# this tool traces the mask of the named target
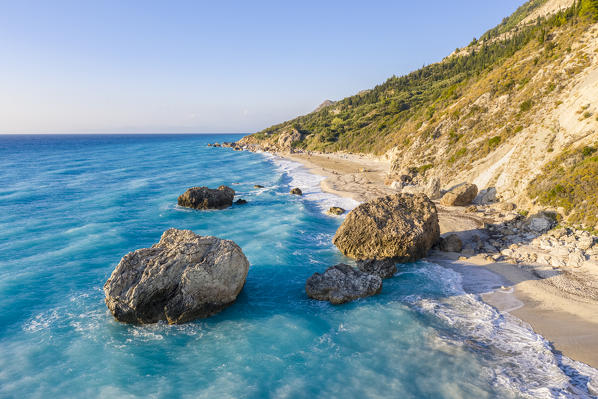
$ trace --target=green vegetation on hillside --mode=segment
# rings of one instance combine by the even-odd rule
[[[582,224],[589,228],[596,228],[598,224],[598,143],[593,146],[584,146],[565,152],[544,167],[541,174],[528,185],[528,193],[531,198],[537,198],[538,203],[556,208],[562,207],[567,215],[567,222],[577,225]]]
[[[567,25],[574,29],[584,20],[598,15],[598,0],[581,0],[569,9],[546,18],[540,18],[528,24],[509,31],[546,0],[530,0],[499,25],[481,37],[485,40],[474,42],[460,53],[401,77],[394,76],[372,89],[344,99],[331,106],[271,127],[253,135],[253,139],[275,142],[279,133],[292,128],[302,133],[304,140],[293,144],[297,148],[327,152],[344,150],[355,152],[380,154],[395,146],[408,147],[435,140],[446,134],[451,145],[455,146],[445,159],[450,163],[455,162],[463,151],[458,142],[469,141],[492,132],[493,141],[477,147],[467,155],[475,158],[483,156],[496,148],[498,144],[521,128],[522,122],[537,103],[537,99],[531,97],[539,90],[549,92],[558,87],[558,78],[548,88],[530,87],[530,79],[538,68],[570,51],[569,44],[565,42],[570,35],[555,43],[553,32]],[[483,83],[495,97],[516,92],[524,96],[511,120],[482,120],[488,109],[472,103],[473,93],[484,94],[475,85]],[[514,63],[517,53],[521,62],[531,53],[541,53],[533,62]],[[511,33],[495,40],[490,40],[507,31]],[[441,125],[446,126],[449,121],[452,128],[447,132]]]

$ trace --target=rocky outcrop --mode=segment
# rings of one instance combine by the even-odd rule
[[[287,149],[285,150],[291,149],[293,143],[298,142],[302,140],[303,136],[296,128],[290,128],[281,132],[277,141],[278,146],[282,149]]]
[[[372,259],[366,260],[357,261],[357,267],[362,271],[369,274],[375,275],[383,279],[392,278],[397,271],[396,262],[394,259],[385,259],[379,260]]]
[[[463,244],[461,240],[457,234],[450,234],[445,237],[441,237],[439,241],[439,247],[441,251],[448,252],[460,252],[463,248]]]
[[[159,242],[150,248],[139,249],[124,256],[119,263],[104,286],[106,304],[117,320],[129,323],[153,323],[163,320],[171,324],[182,323],[198,318],[204,318],[219,312],[234,302],[244,285],[250,264],[242,251],[234,242],[213,237],[196,235],[190,230],[170,229],[164,232]]]
[[[360,260],[367,259],[375,259],[396,258],[397,262],[404,262],[413,261],[425,256],[430,248],[435,244],[439,237],[439,228],[437,211],[433,202],[424,195],[397,194],[378,198],[360,205],[349,213],[333,238],[333,242],[344,255]]]
[[[323,274],[317,273],[313,274],[307,281],[305,287],[308,297],[319,300],[328,301],[333,304],[342,304],[360,298],[371,296],[379,293],[382,288],[382,279],[377,276],[363,272],[345,264],[339,264],[328,268]]]
[[[451,206],[466,206],[470,205],[477,195],[478,189],[475,184],[466,183],[462,183],[448,190],[441,199],[440,202],[442,205]]]
[[[302,195],[302,191],[298,188],[294,188],[290,190],[290,194],[297,195]]]
[[[328,214],[333,215],[341,215],[346,211],[342,208],[338,207],[331,207],[327,212]]]
[[[198,209],[222,209],[231,206],[235,195],[235,190],[223,185],[216,189],[211,189],[207,187],[194,187],[189,189],[183,194],[178,197],[178,205]]]

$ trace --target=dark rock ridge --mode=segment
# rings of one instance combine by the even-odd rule
[[[471,204],[476,197],[478,192],[478,187],[474,184],[466,183],[462,183],[448,190],[441,199],[440,202],[442,205],[453,206],[467,206]]]
[[[333,242],[344,255],[360,260],[367,259],[379,259],[394,258],[398,262],[405,262],[412,261],[425,257],[430,248],[439,240],[439,227],[437,211],[433,202],[425,194],[396,194],[378,198],[360,205],[349,213],[333,238]]]
[[[363,272],[345,264],[339,264],[328,268],[323,274],[315,273],[307,280],[305,288],[307,295],[311,298],[319,300],[328,301],[333,304],[342,304],[359,298],[371,296],[379,293],[382,288],[382,279],[377,276]]]
[[[357,261],[357,267],[362,271],[369,274],[375,275],[383,279],[392,278],[397,271],[396,263],[398,263],[393,259],[383,259],[379,260],[371,259],[369,260],[365,260]]]
[[[222,209],[231,206],[235,195],[235,191],[229,187],[223,185],[216,189],[211,189],[207,187],[194,187],[189,189],[183,194],[178,197],[178,205],[196,209]]]
[[[164,232],[159,242],[150,248],[139,249],[124,256],[119,263],[104,286],[106,304],[117,320],[129,323],[153,323],[163,320],[171,324],[182,323],[198,318],[204,318],[219,312],[234,302],[244,285],[250,264],[242,251],[234,242],[213,237],[196,235],[190,230],[170,229]]]
[[[293,188],[292,190],[291,188],[290,194],[298,195],[302,195],[302,191],[298,188]]]

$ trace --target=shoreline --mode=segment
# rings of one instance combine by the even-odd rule
[[[558,275],[542,278],[537,275],[533,266],[494,261],[489,261],[478,255],[464,259],[456,253],[432,251],[427,260],[459,272],[463,277],[463,284],[466,292],[478,294],[484,302],[503,313],[508,313],[518,318],[551,343],[554,351],[598,369],[598,301],[576,296],[558,289],[560,280],[571,277]],[[350,154],[287,154],[275,153],[279,157],[300,163],[312,174],[325,177],[319,184],[322,191],[361,202],[396,191],[384,186],[384,180],[388,165],[384,160]],[[442,234],[453,231],[475,231],[481,227],[475,218],[455,209],[438,207]]]

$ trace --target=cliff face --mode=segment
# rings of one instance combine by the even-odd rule
[[[287,150],[291,148],[325,152],[342,151],[376,154],[391,159],[394,170],[417,168],[425,172],[425,178],[438,177],[445,187],[464,181],[475,182],[479,188],[496,187],[502,198],[527,206],[534,203],[563,208],[564,213],[570,212],[563,205],[563,197],[574,204],[589,200],[585,194],[568,192],[544,195],[553,188],[555,160],[566,160],[565,175],[580,162],[585,162],[582,180],[598,180],[598,167],[591,162],[598,138],[598,0],[533,0],[526,3],[510,17],[463,49],[459,49],[439,63],[428,66],[403,77],[393,77],[375,88],[337,102],[295,119],[269,128],[243,139],[245,143],[258,143],[263,146]],[[598,220],[583,216],[575,221],[592,228]],[[572,155],[581,151],[588,156],[580,158]]]

